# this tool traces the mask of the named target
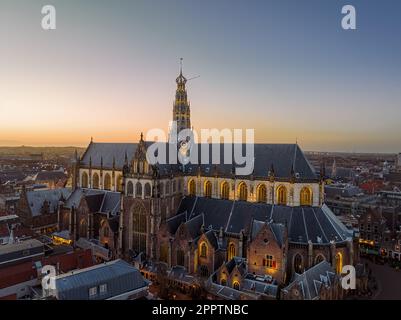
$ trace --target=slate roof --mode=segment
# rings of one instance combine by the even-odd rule
[[[275,178],[291,178],[292,168],[300,179],[317,179],[317,175],[300,148],[297,144],[254,144],[254,170],[253,175],[256,177],[267,178],[270,170],[273,166]],[[113,167],[113,157],[115,160],[115,165],[117,169],[121,170],[125,162],[125,154],[127,154],[129,164],[134,156],[138,143],[95,143],[91,142],[81,159],[81,166],[89,166],[90,158],[94,167],[100,167],[101,163],[101,159],[103,159],[103,168],[110,169]],[[212,162],[213,149],[217,145],[209,144],[209,160],[207,164],[199,165],[202,153],[202,144],[197,144],[192,147],[198,150],[198,162],[186,165],[183,169],[186,175],[192,175],[198,174],[199,167],[203,176],[214,175],[216,169],[220,176],[227,175],[231,175],[233,167],[231,163],[234,158],[231,153],[230,163],[225,164],[224,153],[224,145],[217,146],[217,150],[220,150],[220,164],[215,166]],[[165,174],[179,171],[181,166],[177,165],[159,165],[160,174]],[[242,150],[242,154],[245,154],[246,144],[233,144],[232,149],[238,148]],[[147,147],[153,142],[146,142]]]
[[[298,284],[301,288],[302,294],[305,300],[309,300],[318,299],[319,297],[320,290],[323,285],[331,286],[334,282],[336,274],[332,267],[330,263],[326,261],[323,261],[318,264],[310,268],[303,273],[299,274],[295,273],[293,280],[287,287],[282,290],[289,291],[294,286]]]
[[[332,240],[336,242],[342,242],[352,237],[352,233],[342,224],[326,205],[319,207],[295,207],[238,201],[205,198],[201,197],[185,197],[181,203],[178,214],[187,212],[174,219],[180,219],[181,224],[184,218],[190,220],[202,214],[203,214],[206,228],[211,229],[217,232],[222,228],[229,233],[239,234],[243,230],[246,235],[251,235],[254,220],[272,223],[272,229],[279,242],[282,241],[282,233],[287,225],[289,242],[306,244],[309,240],[313,243],[318,244],[327,244]],[[180,224],[172,224],[173,219],[168,220],[170,231],[173,235]],[[188,216],[188,212],[192,213]]]
[[[241,275],[245,274],[246,270],[246,262],[244,258],[238,257],[234,257],[229,261],[225,265],[230,275],[236,265],[239,271],[240,271]]]
[[[60,300],[89,300],[89,289],[104,284],[108,285],[106,294],[100,294],[98,287],[97,295],[91,298],[94,300],[102,300],[106,299],[147,286],[148,282],[144,280],[139,270],[133,266],[120,259],[87,268],[66,273],[56,277],[56,286],[57,298]]]
[[[264,221],[254,220],[253,219],[252,226],[251,235],[251,239],[254,239],[265,224],[266,225],[268,226],[272,232],[276,240],[280,247],[283,245],[284,241],[284,237],[285,227],[283,224],[279,223],[269,223]]]
[[[108,213],[115,215],[119,214],[120,210],[120,193],[111,191],[90,189],[76,188],[64,203],[66,208],[78,207],[80,202],[82,198],[85,198],[91,212]]]
[[[85,166],[89,166],[90,158],[92,162],[92,166],[96,167],[100,167],[101,163],[101,158],[103,158],[103,167],[112,169],[113,165],[113,157],[115,160],[115,167],[121,170],[125,163],[125,155],[126,153],[129,161],[133,158],[137,145],[136,143],[90,143],[81,160],[81,164]]]
[[[363,194],[363,190],[362,190],[358,187],[350,185],[326,185],[325,188],[325,193],[328,198],[332,198],[341,197],[349,198],[357,196]]]
[[[61,198],[67,199],[71,194],[71,189],[67,188],[59,188],[61,189],[45,190],[29,191],[26,193],[27,197],[28,205],[30,209],[32,216],[37,216],[41,215],[41,211],[43,204],[45,200],[49,202],[50,210],[51,213],[55,213],[57,209],[59,202]]]
[[[18,260],[19,259],[25,259],[32,255],[44,255],[44,244],[38,240],[34,239],[30,239],[21,242],[3,245],[0,245],[0,265],[5,264],[9,262]]]
[[[244,279],[241,284],[242,286],[242,290],[249,291],[259,294],[264,294],[276,299],[278,286],[274,284],[265,283],[253,280],[248,279]]]
[[[54,181],[59,180],[65,178],[67,178],[67,176],[64,172],[60,171],[42,171],[38,173],[37,173],[35,177],[34,178],[35,181]]]

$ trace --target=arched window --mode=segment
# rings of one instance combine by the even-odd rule
[[[317,255],[317,256],[315,260],[315,264],[318,264],[326,259],[325,258],[322,254],[321,254]]]
[[[104,189],[107,190],[111,190],[111,179],[110,174],[106,173],[104,177]]]
[[[247,184],[246,186],[245,182],[241,182],[238,187],[238,199],[244,201],[248,200],[247,199]]]
[[[172,189],[173,195],[175,193],[177,188],[176,183],[176,182],[174,179],[172,182]]]
[[[267,202],[267,190],[265,184],[260,184],[257,188],[257,201],[260,202]]]
[[[228,247],[228,261],[229,261],[235,257],[236,255],[236,250],[235,245],[234,243],[230,243]]]
[[[177,261],[177,265],[180,266],[185,266],[185,254],[183,250],[179,249],[178,248],[176,255]]]
[[[99,189],[99,176],[96,172],[93,174],[92,181],[92,188],[97,189]]]
[[[116,189],[118,192],[122,192],[123,190],[123,179],[122,175],[118,175],[116,181]]]
[[[165,191],[166,195],[169,195],[170,193],[170,185],[169,181],[166,182]]]
[[[146,243],[147,233],[147,219],[146,210],[143,205],[136,205],[132,210],[132,219],[133,241],[133,249],[138,253],[146,251]]]
[[[205,181],[204,188],[204,196],[207,197],[211,197],[212,193],[212,185],[210,181]]]
[[[227,281],[226,278],[222,278],[220,282],[220,283],[222,286],[226,286],[227,285]]]
[[[343,262],[343,258],[341,253],[339,252],[338,252],[335,257],[336,272],[339,274],[343,273],[342,272]]]
[[[240,289],[240,285],[238,281],[234,281],[233,283],[233,287],[234,289],[239,291]]]
[[[285,186],[282,185],[277,188],[277,204],[282,205],[286,205],[287,203],[287,190]]]
[[[196,185],[194,180],[192,179],[191,179],[188,184],[188,194],[191,196],[195,196],[196,194]]]
[[[205,242],[202,242],[200,246],[200,257],[206,258],[207,256],[207,246]]]
[[[81,187],[84,188],[88,188],[88,174],[85,172],[82,173],[81,182]]]
[[[303,206],[312,206],[312,192],[310,188],[308,187],[304,187],[301,189],[300,196],[300,205]]]
[[[109,238],[109,229],[108,225],[105,224],[103,227],[103,237],[107,238],[108,236]]]
[[[302,256],[300,254],[296,254],[294,258],[294,271],[299,274],[301,274],[303,271],[303,263]]]
[[[164,184],[162,181],[159,185],[159,193],[161,197],[164,195]]]
[[[128,196],[132,196],[134,192],[134,189],[133,184],[130,180],[127,184],[127,194]]]
[[[136,197],[142,197],[142,184],[139,182],[137,182],[135,186],[135,193]]]
[[[163,262],[168,263],[168,244],[164,244],[166,243],[160,245],[160,255],[159,260]]]
[[[228,200],[229,198],[229,185],[225,180],[223,183],[222,181],[221,188],[221,198],[224,199]]]
[[[87,236],[88,227],[86,219],[82,219],[80,222],[79,229],[79,236],[83,238],[86,238]]]
[[[200,268],[200,276],[203,277],[208,277],[209,275],[209,271],[207,266],[203,265],[201,265]]]
[[[63,228],[65,229],[69,229],[70,219],[70,214],[69,212],[65,212],[63,216]]]
[[[144,190],[145,192],[145,197],[147,198],[151,197],[151,187],[149,183],[146,183],[145,186]]]

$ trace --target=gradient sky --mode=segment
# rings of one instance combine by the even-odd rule
[[[190,101],[194,128],[255,128],[257,142],[299,142],[304,150],[368,152],[401,152],[401,0],[292,0],[260,1],[186,0],[78,1],[0,0],[0,145],[86,145],[93,135],[94,141],[137,142],[140,132],[153,128],[166,128],[172,116],[172,107],[180,57],[184,57],[184,74],[188,77],[201,76],[187,84]],[[341,28],[341,9],[344,4],[354,4],[357,12],[357,31],[346,31]],[[41,30],[41,7],[52,3],[57,9],[57,31]]]

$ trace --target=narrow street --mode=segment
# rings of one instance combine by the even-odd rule
[[[387,265],[380,265],[367,261],[370,269],[372,270],[372,275],[377,279],[378,289],[373,295],[372,299],[385,300],[397,300],[401,299],[401,270],[397,270]]]

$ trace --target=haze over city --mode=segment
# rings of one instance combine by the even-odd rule
[[[119,1],[118,5],[104,1],[67,2],[51,1],[57,11],[57,30],[45,31],[41,28],[41,7],[34,2],[16,1],[2,1],[0,8],[0,67],[0,145],[63,146],[67,145],[86,146],[92,135],[95,141],[137,142],[141,132],[156,127],[167,129],[171,114],[180,56],[184,58],[184,73],[187,78],[201,76],[188,82],[188,95],[191,102],[192,123],[195,128],[254,128],[257,142],[298,142],[304,150],[363,152],[399,152],[401,148],[400,108],[401,94],[401,44],[398,39],[401,22],[396,13],[401,6],[397,1],[380,1],[380,10],[387,13],[385,20],[377,11],[377,1],[354,1],[357,8],[357,30],[349,33],[341,29],[341,7],[346,1],[309,1],[301,5],[295,1],[253,1],[249,4],[242,1],[203,1],[198,3],[183,1]]]

